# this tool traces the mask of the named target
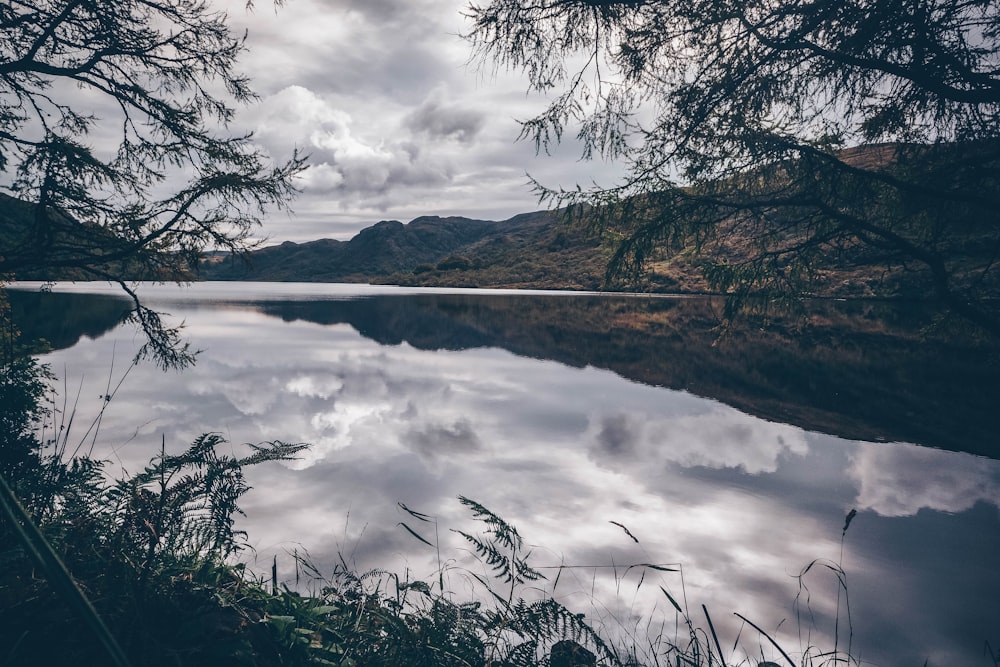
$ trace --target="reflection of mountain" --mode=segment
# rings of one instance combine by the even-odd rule
[[[55,350],[69,348],[76,344],[82,336],[96,338],[113,329],[124,321],[133,308],[131,302],[123,296],[32,291],[10,288],[6,293],[12,309],[12,319],[20,330],[22,342],[31,343],[44,339]]]
[[[712,302],[705,299],[651,299],[604,296],[539,296],[413,295],[324,302],[270,302],[257,305],[262,312],[291,321],[300,319],[322,324],[348,323],[365,336],[383,344],[407,343],[421,349],[458,349],[493,346],[525,356],[607,369],[633,380],[713,398],[754,415],[852,439],[905,441],[1000,458],[1000,447],[994,426],[994,411],[1000,403],[1000,357],[995,350],[924,340],[907,323],[905,313],[880,304],[821,303],[796,331],[778,324],[765,333],[749,329],[736,331],[722,341],[717,340]]]

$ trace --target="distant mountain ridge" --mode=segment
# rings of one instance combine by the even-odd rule
[[[330,281],[402,271],[412,271],[418,264],[441,258],[478,239],[495,223],[458,217],[444,218],[425,216],[416,219],[405,225],[398,221],[382,221],[364,229],[349,241],[325,239],[304,243],[287,242],[251,252],[246,262],[231,258],[206,262],[201,269],[207,278],[227,280]]]
[[[288,242],[250,252],[245,258],[222,255],[208,256],[199,267],[199,278],[209,280],[332,282],[363,282],[453,286],[491,286],[596,289],[601,285],[610,249],[585,230],[566,224],[558,211],[541,211],[518,215],[502,222],[456,217],[421,216],[405,224],[398,221],[382,221],[364,229],[348,241],[325,239],[304,243]]]

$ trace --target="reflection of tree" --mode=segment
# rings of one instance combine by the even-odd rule
[[[110,331],[127,319],[133,310],[133,304],[122,296],[115,295],[83,294],[13,290],[7,290],[7,297],[11,305],[14,320],[21,331],[23,342],[31,344],[43,339],[54,349],[66,349],[76,344],[82,336],[96,338]]]
[[[377,297],[352,301],[272,302],[258,305],[262,312],[289,321],[300,319],[326,325],[346,323],[377,343],[396,345],[405,342],[420,349],[502,348],[519,355],[555,361],[575,367],[593,366],[610,370],[628,379],[710,397],[757,416],[851,438],[871,440],[900,440],[997,457],[990,445],[995,435],[987,418],[1000,401],[996,350],[924,339],[906,312],[886,305],[826,302],[814,304],[809,320],[792,324],[777,322],[767,332],[745,327],[720,340],[715,330],[717,302],[705,299],[644,299],[601,296],[529,296],[421,295]]]

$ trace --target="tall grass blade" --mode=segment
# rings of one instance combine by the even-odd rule
[[[661,590],[676,610],[679,613],[683,615],[683,610],[677,602],[673,597],[663,586],[660,586]]]
[[[2,476],[0,474],[0,508],[16,533],[23,546],[41,569],[45,572],[52,587],[80,616],[92,630],[107,652],[116,667],[131,667],[130,662],[96,610],[76,583],[66,567],[45,537],[34,523]]]
[[[845,518],[845,522],[842,531],[842,536],[845,535],[851,523],[857,514],[857,510],[852,508]]]
[[[273,558],[271,573],[272,595],[277,595],[278,593],[277,565],[276,558],[276,554]]]
[[[435,545],[430,542],[415,531],[403,522],[399,522],[398,525],[402,526],[404,529],[421,542],[429,546],[434,547]]]
[[[432,516],[424,513],[413,510],[401,502],[397,502],[397,504],[401,509],[409,514],[415,518],[424,522],[430,522],[434,519]]]
[[[721,646],[718,636],[711,618],[706,606],[702,603],[702,608],[718,653],[720,663],[724,665],[725,663]]]
[[[792,667],[796,667],[795,663],[781,647],[767,632],[741,614],[735,613],[736,616],[755,629],[763,636],[768,639],[771,643],[781,654],[789,664]]]
[[[610,521],[608,522],[622,529],[626,535],[638,544],[639,542],[638,538],[623,524],[616,521]]]

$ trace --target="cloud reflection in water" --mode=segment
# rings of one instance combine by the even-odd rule
[[[860,447],[852,457],[849,475],[858,483],[858,496],[856,502],[859,509],[870,509],[883,516],[912,516],[922,509],[956,513],[971,509],[978,501],[1000,505],[1000,467],[997,462],[965,454],[948,452],[898,443],[885,443],[875,447]]]

